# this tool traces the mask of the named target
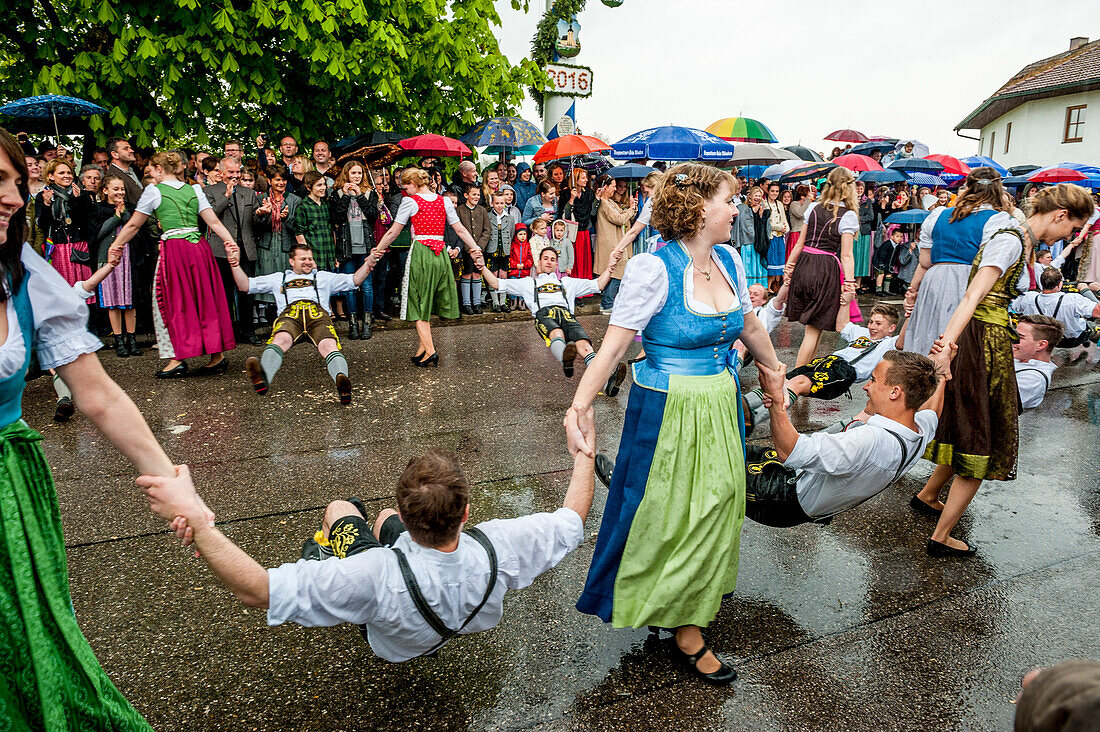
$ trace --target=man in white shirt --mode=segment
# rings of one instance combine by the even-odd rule
[[[1054,346],[1061,341],[1063,334],[1063,327],[1060,322],[1048,316],[1040,315],[1026,315],[1020,317],[1017,327],[1019,339],[1012,347],[1018,390],[1022,407],[1028,409],[1037,407],[1042,403],[1056,367],[1051,361],[1051,356]]]
[[[513,519],[487,521],[466,532],[461,531],[469,515],[469,483],[451,454],[434,450],[409,462],[396,487],[397,511],[384,510],[370,526],[354,502],[334,501],[326,508],[320,534],[333,556],[323,561],[300,560],[266,571],[207,520],[207,512],[192,483],[187,466],[178,466],[176,478],[143,476],[138,479],[154,512],[170,522],[180,538],[191,539],[216,576],[245,605],[267,609],[269,626],[291,621],[307,627],[357,623],[374,652],[385,660],[399,662],[432,653],[456,635],[490,630],[501,621],[505,591],[524,588],[580,545],[593,496],[593,460],[578,452],[562,507],[552,513],[538,513]]]
[[[609,265],[597,279],[581,279],[557,275],[558,255],[553,247],[544,247],[539,254],[533,277],[499,279],[485,264],[482,251],[475,252],[475,263],[489,287],[504,294],[521,298],[534,316],[537,329],[556,359],[561,362],[564,375],[571,379],[574,373],[574,362],[579,354],[586,366],[596,356],[590,338],[573,313],[576,298],[600,293],[607,285],[614,269],[624,252],[614,249],[609,256]],[[616,396],[627,373],[626,363],[620,363],[605,385],[604,394],[610,397]]]
[[[1093,302],[1079,293],[1062,291],[1063,277],[1061,271],[1051,267],[1044,270],[1040,278],[1041,293],[1029,292],[1019,296],[1011,302],[1010,309],[1023,315],[1047,315],[1061,322],[1064,329],[1064,336],[1058,347],[1071,348],[1088,346],[1089,362],[1096,362],[1096,351],[1095,344],[1100,337],[1100,328],[1086,319],[1100,318],[1100,303]],[[1083,347],[1076,358],[1086,351]]]
[[[311,246],[295,243],[289,254],[289,270],[250,278],[240,266],[240,248],[227,242],[225,246],[234,281],[240,291],[252,294],[273,294],[279,314],[272,328],[272,333],[259,359],[253,356],[246,359],[245,366],[248,377],[256,393],[262,395],[267,393],[270,383],[281,366],[286,352],[300,339],[308,337],[325,360],[326,367],[335,384],[341,404],[350,404],[352,387],[345,358],[329,310],[329,302],[334,293],[356,290],[369,274],[381,256],[376,250],[366,257],[361,267],[352,274],[341,274],[317,270]]]
[[[920,459],[936,431],[942,407],[945,379],[938,375],[931,358],[909,352],[888,351],[863,388],[868,397],[866,423],[853,422],[840,432],[825,431],[799,435],[783,406],[786,384],[782,373],[763,369],[759,373],[769,402],[774,449],[749,445],[746,469],[748,475],[746,516],[766,525],[785,527],[808,522],[822,522],[871,498],[903,475]]]

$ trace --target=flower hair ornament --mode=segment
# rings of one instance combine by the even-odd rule
[[[677,173],[674,177],[672,182],[678,187],[686,187],[693,184],[692,183],[687,174],[681,173]]]

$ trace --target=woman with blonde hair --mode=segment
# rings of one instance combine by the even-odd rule
[[[38,226],[53,247],[47,253],[47,259],[70,285],[90,278],[93,255],[89,252],[87,228],[92,216],[94,202],[91,196],[83,194],[75,181],[75,169],[68,160],[60,157],[52,160],[46,165],[45,174],[48,183],[34,198]],[[87,302],[96,303],[94,297]]]
[[[156,378],[175,378],[188,375],[186,360],[206,354],[210,356],[209,362],[195,371],[200,375],[225,374],[229,362],[223,353],[235,348],[232,322],[220,273],[209,246],[199,230],[200,219],[226,243],[228,249],[237,243],[216,215],[199,185],[188,185],[184,182],[185,162],[178,151],[168,151],[155,154],[150,162],[155,183],[144,190],[133,214],[117,235],[110,249],[111,255],[121,257],[125,246],[137,233],[149,217],[155,215],[162,231],[154,284],[154,323],[160,357],[169,360],[164,368],[156,373]]]
[[[939,518],[926,548],[932,557],[970,556],[976,549],[950,535],[983,480],[1010,481],[1016,478],[1018,447],[1018,394],[1012,348],[1015,334],[1007,308],[1012,299],[1026,290],[1035,249],[1041,243],[1052,243],[1068,237],[1074,229],[1082,227],[1095,210],[1086,189],[1065,183],[1043,190],[1037,197],[1021,232],[1016,226],[1003,229],[982,240],[970,270],[968,286],[931,352],[939,370],[955,375],[946,385],[943,410],[934,440],[928,446],[925,457],[938,465],[922,490],[910,500],[916,511]],[[946,501],[940,502],[941,489],[954,476]]]
[[[937,208],[922,222],[919,239],[920,263],[905,294],[906,315],[911,315],[905,341],[905,350],[927,355],[934,342],[942,333],[967,288],[971,266],[981,246],[997,232],[1017,225],[1007,207],[1000,174],[990,166],[972,169],[967,177],[954,206]]]
[[[728,173],[697,163],[675,165],[657,185],[653,197],[653,222],[668,245],[630,258],[601,350],[585,372],[565,421],[570,452],[596,455],[593,402],[638,332],[642,332],[646,358],[633,364],[634,377],[611,485],[585,589],[576,607],[618,627],[656,627],[673,629],[679,654],[692,673],[709,684],[726,685],[736,679],[736,670],[709,650],[700,630],[715,619],[723,595],[732,591],[736,583],[740,532],[745,510],[744,425],[733,344],[740,337],[761,368],[782,370],[765,328],[752,312],[741,258],[729,244],[737,183]],[[601,180],[604,190],[614,182]]]
[[[443,254],[445,227],[450,226],[474,257],[481,250],[461,222],[451,200],[431,190],[432,178],[424,169],[408,168],[403,172],[401,181],[407,195],[401,202],[393,224],[379,242],[379,253],[383,255],[408,223],[412,225],[412,244],[406,261],[402,285],[401,318],[414,321],[419,338],[418,350],[410,359],[418,367],[438,366],[439,358],[432,338],[430,323],[433,314],[456,320],[460,314],[456,287],[451,264]],[[459,256],[459,248],[451,248],[447,253],[452,260]]]
[[[836,330],[837,315],[842,303],[842,293],[855,293],[853,245],[855,237],[859,232],[859,206],[853,172],[839,166],[830,172],[820,199],[807,209],[802,230],[786,264],[785,271],[791,278],[790,293],[788,297],[788,317],[791,322],[799,321],[806,326],[797,357],[797,366],[806,365],[815,358],[821,332]]]

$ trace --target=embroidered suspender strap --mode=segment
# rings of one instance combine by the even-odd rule
[[[319,273],[315,271],[315,276],[313,280],[313,284],[318,304],[321,304],[321,300],[317,280],[319,276]],[[286,292],[286,271],[284,269],[281,289],[281,293],[285,296]]]
[[[441,640],[430,650],[420,655],[429,655],[437,651],[452,638],[459,634],[480,612],[494,591],[497,583],[498,561],[495,550],[490,540],[475,526],[464,532],[480,544],[485,550],[489,558],[490,574],[485,594],[480,602],[458,629],[451,630],[432,609],[421,591],[407,559],[399,549],[393,548],[407,589],[419,613],[434,631],[441,636]]]
[[[860,354],[849,361],[849,364],[854,365],[853,366],[872,352],[876,350],[885,340],[884,339],[877,342],[873,342],[871,346],[863,350]]]

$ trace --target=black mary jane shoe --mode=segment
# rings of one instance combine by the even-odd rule
[[[595,475],[606,487],[610,487],[612,480],[615,464],[612,460],[602,453],[597,453],[594,463]]]
[[[188,374],[188,367],[186,362],[181,362],[178,366],[168,370],[161,370],[155,373],[155,378],[162,379],[182,378]]]
[[[970,545],[965,549],[957,549],[946,544],[930,539],[926,549],[928,556],[936,558],[963,558],[973,556],[976,552],[976,548]]]
[[[213,365],[205,365],[196,369],[196,375],[201,376],[205,376],[225,374],[228,369],[228,358],[223,357],[221,361]]]
[[[918,495],[914,494],[909,503],[910,507],[918,513],[929,517],[938,519],[943,511],[936,509],[932,506],[924,502]]]
[[[693,654],[683,653],[673,639],[673,645],[682,660],[688,667],[693,675],[710,685],[719,686],[726,686],[736,680],[738,675],[736,670],[719,654],[714,654],[720,665],[719,670],[711,673],[706,673],[699,670],[697,666],[698,661],[706,654],[709,649],[705,643],[701,649]]]

